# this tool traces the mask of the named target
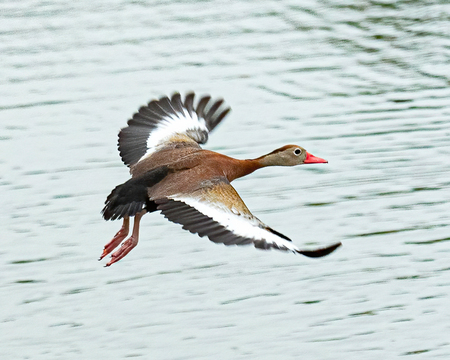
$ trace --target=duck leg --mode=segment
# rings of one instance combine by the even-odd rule
[[[126,241],[122,243],[121,247],[115,252],[111,255],[111,259],[105,266],[107,267],[118,261],[124,257],[137,245],[139,237],[139,231],[140,221],[142,217],[146,212],[145,210],[135,214],[132,234]]]
[[[128,217],[124,217],[123,222],[121,229],[120,229],[109,243],[105,245],[103,252],[99,259],[100,260],[101,260],[107,255],[113,251],[127,236],[129,232],[129,217],[127,216]]]

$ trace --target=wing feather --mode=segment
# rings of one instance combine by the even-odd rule
[[[190,93],[186,95],[185,99],[184,106],[187,110],[190,116],[192,116],[192,114],[194,111],[194,99],[195,95],[194,93]]]
[[[230,108],[224,107],[221,99],[212,102],[209,95],[202,97],[195,108],[194,103],[195,93],[188,93],[183,101],[179,93],[175,93],[170,97],[163,97],[158,100],[154,100],[139,109],[128,122],[128,126],[120,130],[118,147],[123,162],[130,167],[145,157],[158,150],[161,146],[165,146],[175,141],[181,141],[180,138],[187,139],[197,146],[196,143],[203,144],[207,141],[209,132],[217,126],[229,112]]]
[[[174,93],[172,96],[171,100],[171,104],[176,114],[177,113],[182,113],[186,110],[183,103],[182,104],[181,95],[178,93]]]
[[[204,111],[206,104],[210,101],[211,97],[208,95],[206,96],[205,96],[201,99],[200,100],[197,106],[196,111],[197,115],[201,118],[204,118]]]
[[[311,257],[319,257],[324,256],[335,250],[341,243],[335,244],[328,247],[312,250],[299,250],[288,237],[272,229],[253,216],[235,190],[224,177],[202,187],[191,194],[180,194],[161,199],[154,200],[158,209],[168,220],[182,225],[184,229],[197,234],[201,237],[206,236],[213,242],[228,245],[239,245],[252,244],[259,249],[275,249],[299,253]]]

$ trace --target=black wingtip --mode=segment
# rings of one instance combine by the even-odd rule
[[[334,244],[327,247],[321,248],[314,250],[299,250],[297,251],[298,253],[308,257],[315,258],[323,257],[331,253],[343,244],[340,242],[335,244]]]

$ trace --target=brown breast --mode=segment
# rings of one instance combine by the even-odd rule
[[[190,154],[169,164],[170,171],[169,175],[149,190],[149,198],[154,199],[161,198],[180,193],[188,194],[207,184],[208,181],[222,177],[227,177],[227,172],[234,167],[232,166],[237,160],[225,156],[217,153],[205,150],[202,150],[198,152]]]
[[[199,147],[191,146],[191,144],[175,143],[161,149],[150,156],[142,160],[130,169],[133,177],[138,177],[155,168],[166,165],[170,168],[170,173],[161,182],[149,189],[149,197],[153,199],[160,198],[181,193],[189,193],[201,187],[205,181],[216,179],[220,177],[226,177],[230,182],[237,178],[248,174],[256,170],[258,166],[255,162],[248,160],[239,160],[208,150],[204,150]]]

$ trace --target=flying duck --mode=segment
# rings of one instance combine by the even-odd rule
[[[209,133],[230,113],[230,108],[225,106],[222,99],[213,100],[207,95],[200,98],[195,106],[195,93],[188,93],[183,100],[178,92],[171,96],[152,101],[139,109],[128,122],[128,126],[122,129],[119,134],[118,148],[122,160],[130,169],[131,179],[114,188],[107,198],[102,213],[105,220],[123,219],[122,227],[104,249],[99,261],[121,245],[112,255],[106,266],[110,266],[127,255],[138,244],[140,220],[145,213],[159,211],[170,221],[183,225],[183,229],[197,234],[201,237],[206,236],[213,242],[228,245],[240,245],[251,244],[260,249],[275,249],[296,253],[315,258],[327,255],[340,246],[340,242],[326,247],[310,250],[299,249],[288,237],[266,225],[251,213],[230,182],[266,166],[292,166],[304,164],[327,163],[324,159],[314,156],[298,145],[286,145],[256,159],[238,160],[219,153],[203,149],[198,145],[207,143]],[[134,217],[133,230],[129,238],[130,217]]]

